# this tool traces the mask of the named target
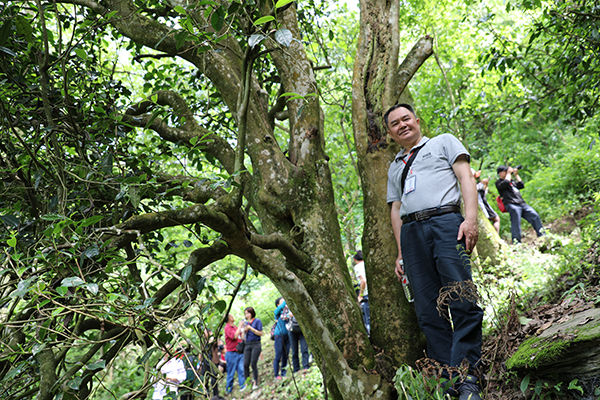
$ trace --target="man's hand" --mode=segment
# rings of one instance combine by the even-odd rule
[[[457,240],[461,240],[464,236],[466,244],[466,251],[470,254],[473,250],[478,240],[478,229],[476,221],[471,221],[465,219],[461,225],[460,224]]]
[[[403,260],[401,255],[400,254],[396,260],[395,270],[395,274],[397,275],[399,281],[402,281],[402,276],[400,275],[404,274]]]

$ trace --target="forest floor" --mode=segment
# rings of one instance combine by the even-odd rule
[[[288,367],[286,376],[279,380],[274,377],[273,365],[274,355],[274,342],[270,339],[268,335],[264,335],[261,341],[262,347],[262,352],[258,363],[259,375],[259,388],[256,390],[251,390],[251,383],[245,390],[240,393],[237,378],[234,381],[234,389],[230,395],[225,395],[225,387],[226,383],[224,379],[219,383],[220,391],[220,395],[229,400],[238,400],[242,399],[251,400],[303,399],[307,400],[312,399],[322,399],[322,378],[319,369],[311,366],[309,370],[305,372],[294,373]]]
[[[583,387],[584,395],[566,390],[569,382],[543,382],[532,377],[507,372],[505,363],[525,340],[533,335],[538,335],[551,326],[563,322],[574,314],[598,306],[600,299],[600,245],[597,241],[586,253],[583,261],[592,266],[585,277],[585,290],[583,283],[574,282],[570,272],[565,272],[553,281],[554,285],[544,293],[544,299],[539,295],[535,295],[525,302],[513,293],[507,312],[500,318],[497,328],[484,340],[483,357],[485,387],[484,398],[488,400],[515,400],[539,398],[554,399],[600,399],[597,395],[592,394],[594,387]],[[543,253],[552,252],[552,246],[558,246],[556,237],[567,237],[571,240],[578,240],[575,220],[571,218],[555,221],[549,230],[559,235],[550,235],[554,238],[536,238],[532,229],[525,233],[522,245],[511,246],[513,251]],[[524,384],[524,379],[531,380],[531,385]],[[536,382],[538,386],[539,393],[534,394]]]
[[[540,333],[565,316],[597,306],[600,296],[600,246],[597,242],[587,253],[586,261],[599,267],[592,270],[586,284],[586,300],[573,289],[568,297],[563,295],[569,279],[569,273],[565,273],[558,278],[555,290],[555,300],[540,302],[540,298],[534,296],[525,305],[519,295],[532,289],[525,284],[520,290],[511,291],[512,296],[504,293],[509,299],[508,312],[501,316],[493,315],[495,328],[488,328],[483,347],[483,398],[487,400],[560,399],[589,399],[598,397],[573,396],[564,390],[559,395],[546,387],[537,396],[533,391],[534,383],[524,393],[521,388],[524,377],[506,371],[505,363],[527,337]],[[220,382],[220,394],[229,400],[251,400],[299,399],[310,400],[323,399],[322,386],[322,378],[318,368],[313,366],[307,373],[292,374],[289,369],[286,377],[281,380],[274,379],[273,366],[274,348],[271,340],[266,335],[262,341],[263,351],[258,365],[260,378],[259,389],[240,392],[236,379],[233,392],[225,397],[225,379]],[[572,239],[577,235],[576,222],[573,218],[557,221],[547,226],[553,234],[545,238],[536,238],[532,229],[525,230],[522,244],[509,246],[511,253],[534,259],[531,263],[541,265],[538,272],[515,270],[510,272],[512,282],[538,279],[537,288],[546,284],[549,275],[548,266],[553,263],[552,256],[553,248],[560,245],[560,237]],[[506,290],[504,284],[499,284],[500,290]]]

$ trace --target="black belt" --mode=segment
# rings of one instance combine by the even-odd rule
[[[426,220],[434,216],[445,214],[449,213],[460,212],[460,207],[455,205],[446,205],[439,207],[426,209],[413,213],[402,216],[401,219],[403,223]]]

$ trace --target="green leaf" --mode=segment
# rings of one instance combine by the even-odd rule
[[[153,347],[144,354],[140,359],[140,364],[145,364],[149,359],[154,352],[158,350],[157,348]]]
[[[17,228],[20,224],[20,222],[19,218],[14,215],[6,215],[4,216],[0,216],[0,220],[1,220],[7,225],[10,227]]]
[[[102,220],[104,217],[100,215],[97,215],[90,217],[82,221],[80,224],[81,227],[87,227],[96,223]]]
[[[523,379],[520,385],[520,389],[523,394],[525,394],[527,389],[529,385],[530,380],[530,376],[528,375],[526,375]]]
[[[280,8],[294,1],[295,0],[278,0],[275,6],[276,8]]]
[[[275,32],[275,38],[277,42],[284,46],[289,47],[289,46],[293,39],[293,36],[291,31],[287,29],[281,29]]]
[[[568,390],[578,390],[582,395],[584,391],[580,385],[578,385],[578,379],[574,379],[569,383]]]
[[[87,367],[85,368],[92,371],[97,370],[104,369],[106,365],[106,361],[104,360],[100,360],[94,363],[88,364],[84,367]]]
[[[68,288],[64,286],[59,286],[61,287],[57,287],[56,290],[60,296],[65,296],[68,292]]]
[[[17,54],[13,52],[13,51],[3,46],[0,46],[0,51],[5,53],[13,57],[17,57]]]
[[[14,248],[16,247],[17,240],[14,236],[7,240],[7,242],[8,246]]]
[[[224,312],[227,306],[226,302],[223,300],[218,300],[214,305],[215,309],[221,313]]]
[[[222,28],[224,23],[225,13],[224,7],[219,6],[213,13],[211,17],[211,25],[215,31],[219,32]]]
[[[83,286],[94,295],[97,295],[99,291],[99,286],[95,283],[91,283]]]
[[[93,246],[90,246],[83,251],[82,255],[88,258],[88,259],[92,259],[100,254],[99,248],[95,245],[91,245]]]
[[[146,299],[145,299],[142,306],[142,309],[145,309],[151,306],[152,304],[156,299],[155,297],[151,297]]]
[[[133,208],[137,208],[139,205],[141,198],[141,192],[138,186],[130,186],[128,192],[130,201]]]
[[[69,382],[68,383],[68,387],[74,390],[79,390],[80,386],[82,382],[82,378],[81,377],[77,377],[75,378]]]
[[[9,37],[12,30],[12,26],[13,22],[12,19],[7,19],[0,29],[0,46],[3,46]]]
[[[265,16],[260,18],[253,23],[253,25],[258,25],[263,24],[274,20],[276,19],[272,16]]]
[[[63,215],[50,213],[51,214],[48,214],[41,216],[41,219],[48,221],[50,221],[63,220],[67,218]]]
[[[85,284],[85,281],[79,277],[70,277],[68,278],[64,278],[61,283],[62,286],[67,287],[75,287],[80,286]]]
[[[197,291],[199,295],[205,287],[206,277],[202,277],[198,280],[197,285]]]
[[[248,40],[248,43],[251,48],[253,48],[258,44],[263,41],[266,37],[265,35],[259,34],[252,34]]]
[[[184,15],[186,14],[186,10],[181,6],[177,5],[179,6],[175,6],[174,9],[177,13]]]
[[[51,314],[52,317],[55,318],[63,311],[64,311],[64,309],[63,307],[59,307],[55,309],[54,309]]]
[[[75,48],[75,52],[77,56],[84,60],[87,60],[87,55],[86,51],[80,48],[76,49]]]
[[[29,20],[24,17],[20,15],[18,15],[15,20],[16,30],[19,35],[23,35],[27,41],[27,42],[31,42],[33,38],[32,36],[33,30],[33,29]]]
[[[183,270],[181,276],[181,278],[183,282],[187,282],[191,274],[192,270],[192,265],[187,265]]]
[[[159,341],[163,343],[167,343],[171,341],[173,338],[172,334],[165,329],[162,329],[158,337]]]

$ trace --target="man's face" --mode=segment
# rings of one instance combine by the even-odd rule
[[[388,131],[391,136],[396,142],[404,147],[417,144],[421,137],[420,122],[409,110],[403,107],[393,110],[388,116]]]
[[[508,171],[502,171],[498,173],[499,178],[501,179],[505,179],[506,176]]]

